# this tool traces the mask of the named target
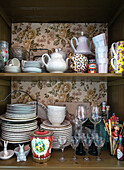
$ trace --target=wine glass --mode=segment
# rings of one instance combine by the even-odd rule
[[[93,106],[92,109],[91,117],[89,119],[94,125],[94,131],[96,131],[96,126],[99,122],[100,124],[101,118],[100,111],[98,106]]]
[[[82,124],[81,125],[85,123],[86,122],[88,118],[87,114],[86,107],[82,105],[78,105],[76,112],[75,119],[77,123],[78,121],[78,124]]]
[[[85,153],[86,153],[84,158],[87,162],[89,160],[88,153],[89,147],[90,147],[92,143],[92,139],[88,133],[87,133],[83,135],[82,138],[82,142],[85,149]]]
[[[97,161],[101,161],[102,159],[100,157],[101,148],[103,147],[105,142],[105,138],[101,136],[96,136],[94,141],[95,143],[96,148],[97,147],[98,154]]]
[[[67,143],[67,137],[65,136],[59,136],[58,138],[58,142],[61,150],[62,152],[60,153],[62,153],[60,158],[57,159],[61,162],[67,161],[66,160],[63,155],[64,153],[65,144]]]
[[[71,145],[73,149],[73,157],[71,158],[72,160],[77,161],[76,153],[76,149],[79,144],[80,139],[76,136],[72,136],[71,139]]]

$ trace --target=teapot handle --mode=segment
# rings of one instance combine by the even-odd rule
[[[75,54],[76,52],[76,50],[74,46],[73,41],[74,39],[76,42],[77,47],[79,43],[78,42],[77,38],[75,37],[74,36],[71,40],[71,45],[74,51]]]
[[[51,60],[50,56],[46,53],[47,54],[43,54],[42,57],[42,61],[45,66],[48,67],[48,64],[46,64],[49,62],[49,60]],[[45,57],[49,58],[48,59],[48,61],[47,63],[45,62]]]

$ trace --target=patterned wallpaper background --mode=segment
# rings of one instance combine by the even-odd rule
[[[91,41],[94,36],[101,33],[106,32],[106,38],[108,41],[108,28],[107,24],[101,23],[16,23],[12,25],[12,45],[20,45],[24,47],[29,51],[30,48],[46,48],[50,50],[50,52],[54,52],[56,48],[62,48],[62,50],[66,52],[68,58],[69,52],[73,52],[70,43],[71,38],[74,36],[78,38],[83,30],[85,36]],[[20,81],[13,81],[11,87],[12,87],[12,91],[16,89],[17,90],[22,90],[26,91],[34,98],[38,97],[40,103],[47,105],[49,104],[53,104],[58,101],[61,102],[67,102],[90,101],[88,102],[97,101],[99,104],[103,101],[107,101],[107,82],[99,82],[89,81],[89,82],[82,80],[77,82],[73,81],[47,81],[26,82]],[[24,94],[20,93],[12,95],[12,103],[24,103],[30,101],[30,98]],[[94,48],[93,43],[91,49],[94,53]]]

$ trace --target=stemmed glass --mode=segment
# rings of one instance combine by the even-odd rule
[[[91,117],[89,119],[94,125],[94,131],[96,131],[96,126],[99,122],[100,123],[102,116],[101,118],[99,107],[97,106],[93,106],[92,109]]]
[[[67,137],[65,136],[59,136],[58,138],[58,142],[61,150],[62,152],[60,153],[62,153],[60,158],[57,159],[61,162],[67,161],[66,160],[63,155],[64,153],[65,144],[67,143]]]
[[[91,146],[92,142],[92,140],[90,136],[88,135],[90,134],[86,134],[82,136],[82,142],[85,149],[85,151],[86,153],[84,158],[87,162],[89,160],[88,153],[89,147]]]
[[[71,139],[71,145],[73,149],[73,157],[71,158],[72,160],[77,161],[76,153],[76,149],[79,144],[80,139],[76,136],[72,136]]]
[[[100,157],[101,148],[103,147],[105,142],[105,138],[102,137],[102,136],[99,136],[95,137],[94,143],[95,141],[95,145],[97,148],[98,154],[97,161],[101,161],[102,159]]]
[[[86,122],[88,118],[86,110],[86,107],[82,105],[78,105],[76,112],[75,119],[78,123],[78,124],[82,124],[81,125],[85,123]]]

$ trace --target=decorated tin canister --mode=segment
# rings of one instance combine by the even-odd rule
[[[8,42],[4,41],[0,41],[0,57],[2,57],[4,62],[7,62],[9,57],[8,48]]]
[[[32,132],[30,137],[31,143],[32,153],[34,161],[39,162],[41,163],[46,162],[50,159],[51,155],[51,150],[53,138],[53,133],[51,131],[41,130],[37,130],[33,132]]]
[[[96,73],[96,63],[95,59],[89,59],[88,69],[88,73]]]

